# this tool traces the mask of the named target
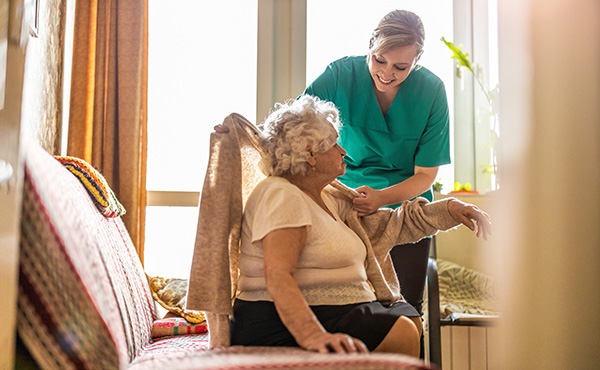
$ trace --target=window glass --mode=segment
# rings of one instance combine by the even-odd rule
[[[144,267],[147,274],[151,276],[160,276],[170,278],[189,278],[197,225],[198,211],[197,207],[146,207],[146,238]]]
[[[200,1],[194,0],[149,0],[148,144],[147,189],[157,191],[201,191],[209,152],[209,136],[215,125],[220,124],[227,115],[235,111],[252,120],[256,115],[257,6],[257,1],[243,0]],[[147,207],[146,221],[145,266],[148,274],[169,277],[189,277],[198,212],[196,207]]]
[[[453,35],[453,9],[452,1],[442,0],[419,0],[401,1],[377,0],[373,1],[353,0],[307,0],[307,85],[322,73],[328,64],[342,57],[352,55],[366,55],[372,31],[384,15],[395,9],[406,9],[414,12],[422,19],[425,29],[425,42],[424,53],[419,62],[443,80],[446,88],[450,110],[450,151],[454,154],[453,141],[453,92],[454,86],[453,69],[454,61],[450,59],[451,53],[440,40],[443,36],[451,40]],[[443,184],[443,193],[452,190],[454,181],[453,164],[441,167],[438,176]]]
[[[252,120],[256,114],[257,1],[239,0],[203,1],[187,0],[149,1],[148,153],[147,190],[198,191],[201,187],[208,155],[208,137],[214,126],[221,123],[228,114],[235,111]]]

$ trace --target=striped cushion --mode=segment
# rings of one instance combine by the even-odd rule
[[[18,314],[18,329],[24,343],[38,362],[51,369],[90,368],[122,368],[137,356],[151,340],[151,327],[157,313],[145,275],[121,218],[106,218],[97,209],[79,180],[50,155],[36,145],[29,145],[25,151],[25,172],[20,267],[20,291]]]
[[[65,169],[39,148],[33,146],[26,152],[21,231],[18,313],[17,327],[24,343],[36,360],[45,369],[80,369],[96,364],[101,368],[116,368],[127,362],[127,347],[123,325],[108,275],[95,241],[88,233],[88,217],[75,217],[83,209],[90,207],[99,215],[78,181]],[[84,199],[75,200],[81,191]]]
[[[82,159],[74,157],[68,157],[54,156],[60,162],[79,179],[84,186],[93,202],[102,214],[107,217],[117,217],[122,216],[127,212],[119,201],[105,179],[102,174]]]
[[[152,295],[144,272],[139,259],[124,225],[120,218],[114,219],[107,219],[102,220],[109,221],[114,220],[114,227],[103,229],[103,233],[99,233],[95,236],[99,239],[99,248],[111,280],[112,285],[118,304],[127,338],[129,357],[130,361],[137,356],[144,345],[152,340],[151,330],[153,321],[157,318],[157,313]]]
[[[205,334],[208,330],[206,321],[199,323],[192,323],[181,317],[171,317],[154,321],[152,328],[152,334],[153,338],[190,334]]]
[[[190,342],[190,337],[182,336],[156,342],[144,349],[139,358],[130,365],[129,370],[154,369],[185,370],[198,369],[207,370],[226,369],[230,370],[241,369],[247,370],[258,369],[307,369],[334,370],[345,369],[364,370],[375,369],[379,370],[418,369],[428,369],[418,359],[400,355],[388,354],[345,355],[331,354],[321,354],[302,350],[298,348],[280,347],[242,347],[238,346],[224,347],[206,350],[208,338],[200,339]]]

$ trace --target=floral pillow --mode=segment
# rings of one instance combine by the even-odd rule
[[[186,279],[173,278],[153,277],[147,276],[150,287],[153,297],[160,305],[171,313],[177,316],[182,317],[190,323],[201,324],[206,322],[205,316],[201,311],[189,310],[185,309],[187,296],[188,280]]]

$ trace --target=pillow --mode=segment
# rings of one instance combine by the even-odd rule
[[[497,285],[492,277],[482,272],[470,269],[452,262],[441,259],[437,259],[438,269],[440,304],[440,313],[442,318],[455,313],[463,313],[477,315],[492,315],[494,316],[499,314],[499,301]]]
[[[111,218],[123,216],[126,212],[125,208],[121,204],[101,173],[84,160],[76,157],[64,156],[66,157],[54,156],[54,158],[64,165],[66,168],[78,178],[85,188],[93,202],[101,213],[106,217]]]
[[[188,310],[185,308],[187,295],[188,279],[153,277],[147,276],[153,298],[164,308],[175,315],[185,318],[188,322],[198,324],[205,323],[206,319],[202,312],[193,310]]]
[[[169,336],[192,334],[204,334],[208,332],[207,325],[205,321],[202,323],[192,323],[181,317],[171,317],[154,321],[152,328],[152,337],[155,338]]]

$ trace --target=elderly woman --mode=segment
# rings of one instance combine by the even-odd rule
[[[387,307],[377,300],[377,293],[365,270],[368,251],[363,240],[345,223],[353,211],[352,202],[338,198],[323,190],[345,171],[345,150],[337,144],[339,123],[338,111],[333,104],[307,95],[286,104],[278,105],[265,121],[261,135],[263,155],[262,168],[268,177],[255,187],[246,204],[242,226],[240,264],[239,293],[234,303],[234,312],[231,329],[231,344],[236,345],[299,346],[310,351],[348,353],[374,351],[395,352],[418,356],[421,321],[419,314],[411,305],[400,299]],[[421,200],[406,203],[395,211],[385,209],[403,221],[393,238],[396,243],[415,242],[438,231],[438,225],[457,225],[462,223],[486,238],[491,230],[489,217],[477,208],[454,199],[431,203]]]

